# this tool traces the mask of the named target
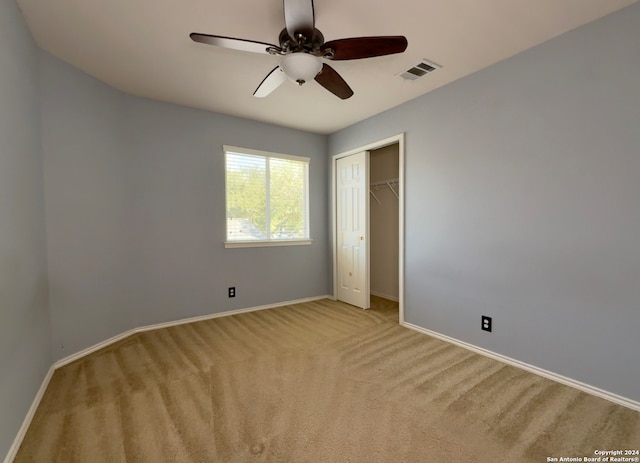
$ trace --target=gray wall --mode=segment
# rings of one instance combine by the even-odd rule
[[[136,267],[134,274],[136,304],[134,325],[141,325],[180,318],[327,294],[329,282],[326,276],[328,267],[327,192],[326,137],[206,112],[130,97],[127,101],[127,137],[131,145],[132,163],[130,172],[133,190],[130,195],[133,209],[131,236],[136,248],[131,251]],[[225,204],[223,144],[310,157],[310,215],[312,246],[225,249]],[[234,300],[227,297],[228,286],[237,286],[237,296]]]
[[[48,299],[42,181],[42,158],[40,132],[37,49],[13,0],[0,0],[0,458],[6,454],[51,364],[50,347],[50,325],[48,311]]]
[[[128,301],[128,253],[131,243],[128,233],[128,164],[131,158],[123,134],[124,95],[82,73],[44,52],[40,52],[40,63],[45,202],[54,358],[58,359],[131,328],[130,315],[132,308]]]
[[[328,144],[331,155],[406,131],[406,321],[636,400],[640,400],[640,309],[640,180],[640,85],[640,4],[636,4],[415,100],[332,135]],[[494,333],[480,331],[480,314],[494,316]]]
[[[116,91],[42,51],[41,66],[45,191],[53,331],[54,358],[59,359],[133,327],[324,294],[328,293],[328,257],[326,137],[245,120],[132,97]],[[311,236],[314,241],[310,246],[234,249],[224,249],[225,228],[223,144],[310,157]],[[237,286],[237,298],[227,298],[227,287]]]

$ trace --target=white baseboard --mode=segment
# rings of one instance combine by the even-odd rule
[[[141,332],[159,329],[185,324],[208,320],[223,317],[269,309],[290,305],[309,302],[330,298],[332,296],[324,295],[276,303],[229,311],[201,316],[193,317],[170,322],[151,325],[138,328],[133,331],[136,332]]]
[[[397,296],[393,296],[389,295],[379,292],[371,290],[370,289],[370,294],[374,296],[375,296],[389,300],[396,302],[399,302],[399,298]]]
[[[404,321],[401,325],[408,328],[416,331],[459,346],[479,354],[546,378],[574,388],[590,394],[640,412],[640,402],[615,394],[581,382],[549,371],[494,352],[421,327]]]
[[[132,329],[100,342],[94,345],[77,352],[57,361],[53,365],[54,369],[56,369],[73,362],[90,354],[110,345],[126,338],[136,333],[138,329]]]
[[[135,328],[122,333],[89,347],[55,362],[51,367],[42,383],[11,447],[7,455],[4,460],[4,463],[12,463],[19,449],[54,372],[59,368],[121,340],[133,334],[143,332],[222,317],[291,305],[301,303],[310,302],[323,299],[333,299],[333,296],[324,295],[288,301],[234,310],[162,323]]]
[[[5,458],[4,463],[12,463],[20,447],[33,418],[46,390],[55,370],[55,366],[51,366],[46,375],[25,417],[16,437]]]
[[[202,321],[245,313],[269,309],[328,298],[332,298],[332,296],[324,295],[276,303],[240,309],[182,319],[173,321],[138,327],[119,334],[113,337],[103,341],[57,361],[54,365],[56,369],[62,366],[66,365],[134,334],[149,331]]]

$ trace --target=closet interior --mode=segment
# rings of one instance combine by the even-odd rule
[[[399,170],[399,145],[396,143],[370,152],[370,285],[370,294],[394,301],[399,301]]]

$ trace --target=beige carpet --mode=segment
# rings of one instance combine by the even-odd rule
[[[373,310],[363,311],[341,303],[325,300],[227,317],[138,334],[57,370],[14,462],[110,462],[220,462],[225,463],[282,462],[309,463],[474,462],[546,462],[548,457],[592,457],[594,449],[640,449],[640,417],[639,413],[401,327],[397,323],[397,306],[375,297]]]

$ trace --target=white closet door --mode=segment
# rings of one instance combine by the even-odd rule
[[[338,299],[353,305],[366,309],[370,308],[369,281],[369,244],[368,227],[369,203],[369,151],[364,151],[359,153],[338,159],[336,169],[337,255],[338,288],[337,295]]]

